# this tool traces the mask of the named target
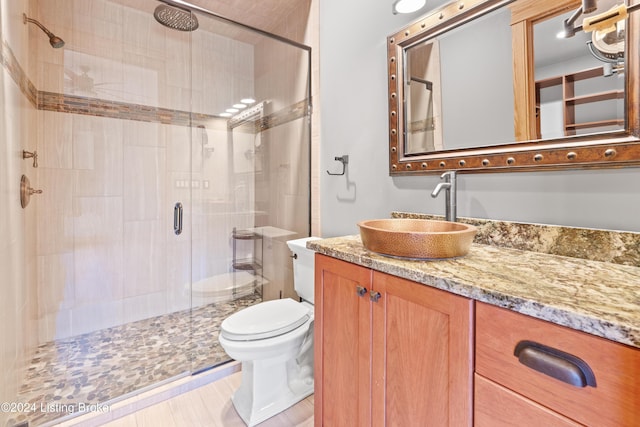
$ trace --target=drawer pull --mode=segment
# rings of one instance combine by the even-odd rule
[[[516,346],[514,350],[514,355],[518,358],[520,363],[539,372],[557,379],[571,385],[578,387],[583,387],[588,386],[596,387],[596,383],[595,376],[589,365],[580,358],[553,348],[531,341],[520,341]]]

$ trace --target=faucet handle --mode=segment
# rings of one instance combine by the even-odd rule
[[[439,183],[431,193],[431,197],[435,198],[442,189],[446,189],[446,211],[445,216],[446,220],[454,222],[457,221],[457,194],[456,171],[448,171],[441,174],[440,179],[445,181]]]
[[[23,159],[32,158],[33,158],[33,167],[36,168],[38,167],[38,156],[37,151],[30,152],[25,150],[23,150]]]

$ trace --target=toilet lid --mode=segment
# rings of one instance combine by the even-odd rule
[[[289,298],[263,302],[246,308],[235,313],[224,320],[221,325],[221,335],[227,339],[238,341],[247,341],[268,338],[284,334],[304,324],[310,317],[309,308],[304,305]]]

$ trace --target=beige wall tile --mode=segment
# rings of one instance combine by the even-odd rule
[[[71,317],[72,323],[72,336],[84,334],[95,330],[109,328],[123,323],[123,303],[121,299],[116,300],[104,300],[86,305],[77,306],[72,309]]]
[[[152,221],[132,221],[124,223],[124,297],[138,296],[163,291],[167,288],[165,267],[167,263],[165,233],[164,228],[168,226],[166,222],[159,220]]]
[[[165,126],[166,133],[167,159],[168,160],[167,169],[174,172],[190,172],[191,160],[191,147],[190,132],[188,128],[174,125]]]
[[[38,335],[39,343],[48,342],[57,339],[63,339],[73,336],[71,317],[72,317],[72,309],[62,309],[57,311],[54,313],[49,313],[38,316]]]
[[[122,213],[123,209],[121,197],[81,197],[76,199],[76,216],[74,220],[74,233],[75,299],[78,304],[89,304],[101,301],[114,301],[123,297],[123,222]]]
[[[129,146],[124,149],[125,156],[124,161],[124,211],[125,221],[157,220],[163,218],[162,210],[165,205],[164,201],[165,197],[164,178],[166,171],[166,150],[162,148]]]
[[[105,118],[80,115],[70,115],[73,120],[73,147],[78,154],[74,156],[80,163],[76,169],[74,187],[75,195],[80,197],[103,196],[121,196],[123,192],[123,125],[122,120],[109,119]],[[92,154],[94,159],[86,158]],[[78,146],[77,151],[74,146]]]
[[[72,121],[72,116],[56,112],[44,111],[41,116],[43,120],[42,124],[43,134],[43,139],[38,143],[39,153],[39,165],[44,168],[67,169],[71,169],[73,160],[71,143],[73,134]]]
[[[166,305],[167,303],[167,295],[166,288],[159,292],[148,293],[126,298],[123,301],[123,322],[126,323],[162,315],[169,312]],[[128,286],[132,282],[127,282]]]
[[[162,147],[166,147],[165,129],[165,125],[132,120],[123,120],[123,140],[125,146],[139,146]]]
[[[58,310],[64,310],[73,307],[75,300],[74,284],[75,280],[74,275],[75,271],[74,262],[74,256],[72,252],[67,253],[44,255],[38,256],[37,274],[38,278],[37,284],[38,292],[38,315],[41,316],[48,314],[56,314]]]

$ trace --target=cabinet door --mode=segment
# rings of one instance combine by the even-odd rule
[[[379,301],[371,303],[373,312],[372,351],[372,426],[470,426],[472,422],[472,348],[473,302],[466,298],[382,273],[373,272],[373,287],[380,295]]]
[[[315,397],[315,426],[367,426],[371,424],[370,387],[370,328],[371,304],[369,298],[369,293],[371,286],[371,270],[352,264],[321,255],[316,253],[315,270]],[[358,289],[366,289],[366,293],[359,295]]]

